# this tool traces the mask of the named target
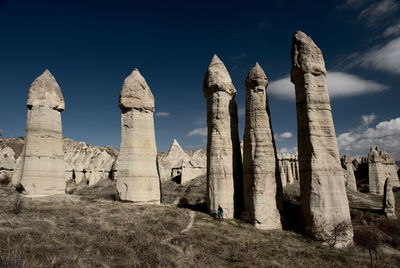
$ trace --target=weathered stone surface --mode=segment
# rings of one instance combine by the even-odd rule
[[[277,160],[275,143],[271,124],[270,113],[266,88],[267,90],[268,80],[262,69],[257,62],[251,69],[248,75],[245,83],[246,93],[246,113],[245,130],[243,144],[243,184],[244,196],[243,194],[244,206],[242,216],[245,220],[252,222],[258,228],[268,230],[282,228],[280,215],[277,205],[277,173],[276,175]]]
[[[16,163],[15,154],[13,150],[8,146],[4,144],[0,144],[0,184],[7,185],[11,183],[12,179],[13,172],[15,168]]]
[[[30,110],[33,107],[48,107],[58,111],[63,111],[65,107],[64,100],[61,90],[53,75],[46,69],[42,74],[42,75],[35,79],[30,88],[28,92],[27,106]]]
[[[17,180],[22,184],[27,194],[39,194],[43,195],[64,193],[65,187],[65,171],[62,138],[62,128],[60,111],[64,111],[64,101],[59,87],[53,75],[47,70],[37,78],[36,78],[29,89],[27,105],[28,109],[26,127],[24,148],[21,157],[21,168],[18,174],[19,178]]]
[[[199,176],[206,175],[206,150],[203,149],[199,150],[188,151],[184,151],[176,140],[174,138],[172,145],[167,153],[157,153],[158,168],[160,176],[161,182],[165,182],[173,179],[176,183],[184,184]]]
[[[157,154],[154,129],[154,121],[153,117],[154,107],[154,98],[146,82],[137,69],[134,69],[131,75],[126,78],[120,94],[119,105],[121,109],[121,138],[120,153],[117,160],[116,169],[117,190],[121,199],[142,203],[160,203],[160,185],[156,161]]]
[[[291,54],[292,60],[291,80],[295,85],[298,129],[298,143],[300,178],[301,205],[304,228],[307,233],[316,239],[327,242],[332,235],[334,228],[340,224],[345,223],[348,227],[346,231],[339,235],[336,246],[341,247],[352,244],[353,232],[351,226],[349,207],[344,180],[344,174],[340,162],[339,152],[332,118],[330,102],[326,81],[326,71],[322,52],[311,39],[301,31],[297,31],[293,37]]]
[[[342,166],[345,170],[345,183],[347,188],[354,191],[357,191],[357,188],[355,175],[354,171],[355,169],[351,158],[349,155],[345,154],[341,159],[341,162]]]
[[[90,186],[95,184],[102,179],[107,179],[111,177],[113,163],[115,162],[118,153],[119,152],[109,147],[95,146],[89,146],[84,142],[77,142],[68,138],[64,138],[63,141],[64,158],[66,171],[66,180],[70,181],[76,184],[78,184],[84,181]]]
[[[291,154],[287,153],[283,154],[278,153],[277,155],[278,159],[278,164],[280,175],[280,176],[282,187],[286,187],[287,184],[292,184],[297,182],[298,184],[299,180],[298,155],[297,154]]]
[[[215,54],[204,77],[203,92],[207,100],[207,124],[208,130],[207,153],[207,178],[208,200],[208,205],[210,213],[216,213],[219,204],[224,209],[224,218],[231,218],[234,216],[240,216],[243,201],[242,198],[242,166],[238,132],[238,125],[237,106],[235,101],[236,91],[229,74],[225,66]]]
[[[370,148],[370,151],[368,155],[368,171],[369,189],[371,193],[375,194],[382,195],[384,191],[384,185],[386,178],[390,178],[392,186],[396,186],[396,187],[400,186],[399,182],[399,178],[397,172],[397,166],[395,162],[387,152],[376,147],[374,148]]]
[[[385,180],[384,188],[383,203],[383,210],[385,214],[388,218],[396,218],[395,211],[395,198],[393,192],[393,190],[390,177]]]

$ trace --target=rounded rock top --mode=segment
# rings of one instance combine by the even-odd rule
[[[47,68],[42,74],[33,81],[29,89],[27,99],[27,106],[30,110],[33,107],[49,107],[56,110],[60,111],[64,111],[65,107],[64,99],[60,88],[54,76],[50,72]]]
[[[135,68],[132,72],[124,81],[122,88],[120,92],[119,103],[119,107],[124,110],[125,109],[140,109],[147,110],[153,112],[155,107],[154,104],[154,97],[146,81],[137,68]]]

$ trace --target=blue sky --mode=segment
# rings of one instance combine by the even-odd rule
[[[136,66],[145,78],[155,97],[156,108],[155,119],[156,142],[159,151],[167,151],[174,137],[186,149],[205,148],[206,102],[202,92],[203,77],[214,52],[225,64],[239,93],[236,98],[239,109],[239,131],[242,138],[244,127],[244,83],[247,73],[257,60],[270,80],[268,90],[273,130],[276,136],[278,149],[282,152],[294,152],[296,148],[296,114],[294,98],[294,86],[289,82],[291,37],[296,30],[302,30],[310,36],[322,50],[328,71],[328,86],[332,100],[333,116],[341,154],[348,153],[353,156],[366,154],[370,146],[380,146],[390,152],[395,159],[400,160],[400,114],[399,110],[400,90],[400,4],[398,0],[284,1],[118,1],[39,1],[0,0],[0,91],[0,128],[5,137],[24,136],[26,116],[26,95],[31,82],[48,67],[59,83],[65,99],[66,109],[62,114],[64,136],[93,145],[104,145],[120,148],[120,111],[118,107],[118,96],[124,79]]]

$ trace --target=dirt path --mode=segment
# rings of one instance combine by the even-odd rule
[[[195,211],[190,211],[190,219],[189,223],[186,228],[181,231],[181,235],[182,234],[188,231],[192,228],[194,222],[195,216]]]
[[[167,245],[175,250],[178,254],[175,261],[176,267],[184,267],[183,264],[185,253],[183,249],[179,246],[172,243],[171,242],[175,236],[173,235],[169,237],[160,242],[166,245]],[[193,226],[193,225],[195,218],[195,211],[190,211],[190,219],[188,224],[186,228],[182,230],[181,230],[180,234],[183,234],[190,230]]]

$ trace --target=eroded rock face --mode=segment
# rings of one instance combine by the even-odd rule
[[[285,186],[289,184],[298,183],[299,181],[299,172],[298,161],[298,157],[297,153],[295,154],[288,154],[290,153],[280,154],[278,153],[277,158],[278,156],[278,163],[282,187],[287,187]]]
[[[383,210],[385,214],[388,218],[396,218],[395,211],[395,198],[393,192],[393,190],[390,177],[385,180],[384,188],[383,205]]]
[[[121,199],[142,203],[160,203],[160,185],[156,161],[157,154],[154,129],[154,121],[153,117],[154,107],[154,98],[146,82],[137,69],[135,69],[125,80],[120,94],[119,105],[121,109],[121,142],[120,151],[116,165],[117,172],[115,177],[117,181],[117,190]]]
[[[70,181],[76,184],[84,182],[89,186],[96,184],[100,179],[107,179],[111,177],[113,172],[112,168],[117,156],[118,151],[108,147],[98,146],[89,146],[84,142],[77,142],[68,138],[64,138],[63,141],[64,157],[66,172],[66,180]]]
[[[277,207],[277,188],[276,173],[277,162],[276,149],[271,124],[270,113],[266,89],[268,84],[268,79],[262,69],[257,62],[254,67],[250,70],[245,83],[246,93],[246,113],[245,130],[243,144],[243,173],[244,207],[242,215],[244,219],[251,222],[258,228],[268,230],[282,228],[280,214]]]
[[[345,170],[345,179],[346,187],[354,191],[357,191],[357,188],[355,175],[354,171],[355,169],[351,158],[349,155],[345,154],[341,159],[341,162],[342,166]]]
[[[368,170],[369,188],[370,192],[374,194],[381,195],[384,193],[384,185],[386,178],[390,178],[392,186],[396,186],[396,187],[400,186],[399,182],[399,178],[397,172],[397,166],[395,162],[387,152],[376,147],[374,148],[370,148],[370,153],[369,151],[367,162],[368,160]]]
[[[349,207],[346,191],[343,170],[340,164],[340,159],[331,112],[330,101],[326,81],[326,71],[323,57],[321,51],[311,39],[301,31],[297,31],[293,37],[291,54],[292,60],[291,80],[295,85],[298,129],[298,143],[300,178],[301,206],[304,228],[306,232],[316,239],[327,242],[330,238],[335,227],[343,223],[349,228],[339,235],[336,246],[341,247],[352,244],[353,232],[351,226]]]
[[[64,110],[64,100],[60,88],[52,74],[47,70],[35,80],[29,90],[27,104],[28,109],[25,136],[25,143],[21,158],[20,168],[17,173],[17,180],[22,184],[27,194],[38,194],[43,195],[64,193],[65,189],[65,171],[62,138],[62,128],[60,112]]]
[[[208,205],[210,213],[216,213],[219,204],[223,208],[225,218],[231,218],[234,216],[240,216],[242,205],[242,166],[238,132],[238,125],[237,106],[235,101],[236,91],[229,74],[225,66],[215,54],[204,77],[203,92],[207,100],[207,124],[208,130],[207,153],[207,178],[208,200]]]

